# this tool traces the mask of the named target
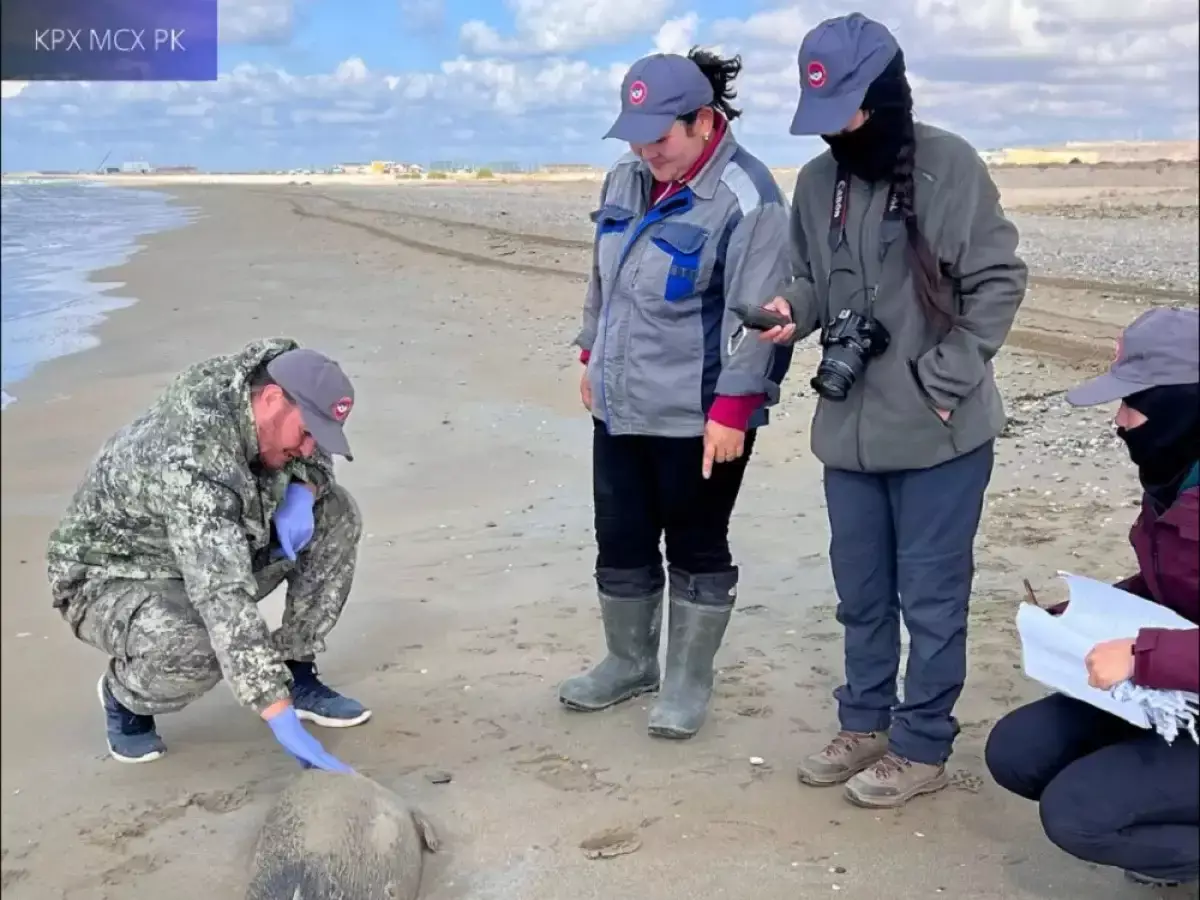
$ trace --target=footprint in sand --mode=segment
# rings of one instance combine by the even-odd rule
[[[607,859],[636,852],[642,845],[641,839],[633,829],[614,828],[598,833],[587,838],[579,844],[588,860]]]
[[[531,774],[539,781],[554,789],[566,792],[614,791],[618,787],[597,777],[599,773],[588,761],[571,759],[562,755],[550,752],[517,763],[515,768]]]
[[[184,816],[190,808],[198,808],[210,813],[223,814],[239,809],[251,800],[253,795],[247,786],[242,786],[232,790],[218,790],[206,792],[187,792],[180,795],[173,801],[142,808],[123,820],[108,817],[93,825],[80,828],[79,835],[90,843],[109,849],[121,850],[129,841],[143,837],[154,829]]]
[[[769,718],[773,715],[773,709],[768,705],[759,705],[747,703],[739,706],[734,710],[735,714],[740,717],[764,719]]]

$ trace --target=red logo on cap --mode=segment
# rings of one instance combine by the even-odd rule
[[[810,86],[814,88],[820,88],[825,85],[827,78],[827,72],[823,64],[818,61],[811,61],[807,67],[807,78]]]
[[[343,397],[331,406],[332,417],[339,422],[344,422],[351,410],[353,405],[353,400],[348,397]]]
[[[629,88],[629,100],[632,105],[640,105],[645,101],[647,94],[647,87],[643,81],[637,80],[632,83]]]

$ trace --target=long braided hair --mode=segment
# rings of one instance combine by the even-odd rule
[[[903,50],[898,52],[868,92],[864,106],[872,102],[872,94],[886,94],[895,125],[899,130],[897,151],[891,177],[891,182],[899,213],[903,218],[906,231],[906,258],[913,277],[915,292],[925,314],[934,325],[944,333],[953,328],[957,317],[952,298],[938,258],[920,230],[916,212],[914,175],[916,143],[911,88],[907,78]]]

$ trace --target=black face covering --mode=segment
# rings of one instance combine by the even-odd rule
[[[854,131],[835,135],[821,136],[831,149],[835,161],[855,176],[869,182],[883,181],[891,178],[904,139],[903,124],[908,115],[905,111],[896,109],[878,109],[873,112],[863,125]]]
[[[1162,508],[1170,506],[1177,497],[1181,483],[1200,457],[1200,383],[1157,387],[1125,398],[1126,405],[1148,417],[1147,421],[1134,429],[1117,428],[1118,435],[1127,445],[1131,459],[1138,468],[1140,479],[1145,489]]]
[[[891,179],[902,145],[911,131],[912,111],[911,89],[907,79],[903,51],[898,51],[885,70],[869,87],[861,105],[870,114],[865,123],[855,131],[821,136],[829,146],[835,161],[857,177],[871,182]]]

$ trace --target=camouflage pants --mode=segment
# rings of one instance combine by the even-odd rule
[[[205,625],[187,595],[182,579],[161,581],[113,580],[87,591],[86,607],[76,628],[78,638],[110,655],[108,684],[117,700],[134,713],[153,715],[178,711],[213,688],[223,678]],[[270,635],[274,646],[284,660],[310,661],[325,648],[323,640],[339,619],[352,585],[362,530],[361,516],[355,500],[345,489],[335,485],[314,508],[314,536],[294,562],[286,559],[269,562],[255,570],[258,602],[287,580],[286,605],[280,628]]]

